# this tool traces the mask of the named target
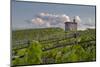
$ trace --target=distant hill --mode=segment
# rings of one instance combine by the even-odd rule
[[[42,28],[32,29],[28,29],[20,30],[12,31],[12,39],[15,40],[19,40],[28,39],[32,39],[46,36],[53,34],[63,33],[65,31],[62,29],[57,27],[53,27],[51,28]]]

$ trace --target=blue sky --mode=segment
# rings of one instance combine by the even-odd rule
[[[54,27],[59,27],[64,29],[64,22],[62,21],[70,21],[68,20],[69,18],[71,22],[73,18],[75,15],[75,17],[77,16],[80,21],[78,23],[78,29],[94,28],[95,28],[95,6],[87,6],[79,5],[63,4],[57,4],[45,3],[29,2],[28,2],[12,1],[12,28],[13,30],[18,29],[36,28]],[[56,22],[55,20],[56,18]]]

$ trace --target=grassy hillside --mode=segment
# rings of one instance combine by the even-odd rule
[[[13,65],[19,65],[36,64],[42,64],[59,63],[71,62],[88,61],[95,61],[96,59],[96,41],[95,43],[96,36],[95,29],[89,29],[82,31],[77,31],[77,32],[79,35],[80,36],[69,38],[66,38],[67,34],[69,36],[67,37],[71,36],[69,34],[77,33],[72,31],[64,32],[64,30],[63,29],[57,28],[46,28],[42,29],[35,29],[25,30],[13,31],[13,35],[12,38],[13,36],[13,41],[26,39],[30,39],[31,40],[28,47],[26,48],[19,49],[17,50],[13,50],[13,54],[18,57],[14,58],[12,58],[12,61]],[[51,47],[55,47],[55,48],[48,50],[43,51],[44,49],[49,48],[53,48]],[[67,43],[69,43],[72,42],[72,45],[67,45]],[[90,40],[94,40],[93,41],[89,41]],[[87,41],[89,42],[85,42],[83,41]],[[42,40],[43,42],[39,41]],[[14,44],[15,43],[11,44],[14,45]],[[83,42],[85,43],[80,43]],[[19,46],[21,45],[20,43]],[[74,42],[75,40],[75,44]],[[63,38],[65,39],[62,39]],[[60,46],[62,47],[59,47]]]
[[[36,29],[32,29],[20,30],[12,31],[12,38],[13,40],[17,40],[30,39],[34,39],[42,37],[52,35],[50,34],[55,34],[64,32],[64,30],[60,28],[56,28],[58,27],[54,28],[44,28]]]

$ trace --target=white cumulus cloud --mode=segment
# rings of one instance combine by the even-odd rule
[[[32,23],[38,27],[38,26],[41,27],[59,27],[64,29],[65,28],[64,25],[65,22],[72,22],[74,21],[70,20],[70,17],[68,15],[64,14],[56,14],[44,12],[42,12],[37,14],[30,20],[31,22]],[[81,22],[81,20],[79,16],[75,16],[75,17],[71,19],[75,19],[76,23],[77,22]],[[79,24],[81,23],[77,23]]]
[[[76,23],[77,22],[81,22],[81,20],[79,16],[75,16]]]
[[[44,24],[48,25],[48,26],[52,25],[56,25],[60,23],[69,22],[70,20],[69,16],[68,16],[65,14],[57,14],[45,13],[43,12],[38,14],[37,13],[36,18],[35,16],[32,20],[31,19],[32,23],[41,25]]]
[[[45,23],[44,20],[43,20],[40,18],[37,18],[30,20],[33,21],[31,22],[36,24],[39,25],[37,24],[41,25]]]

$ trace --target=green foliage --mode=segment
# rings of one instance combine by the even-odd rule
[[[42,52],[41,45],[38,41],[34,41],[34,39],[29,45],[29,47],[27,48],[18,50],[16,55],[19,56],[20,56],[24,55],[25,56],[21,58],[17,58],[12,62],[13,64],[14,65],[20,65],[33,64],[39,64],[43,61],[41,60]]]
[[[54,47],[60,45],[56,43],[62,43],[63,45],[63,43],[67,44],[65,43],[76,41],[81,42],[89,40],[93,40],[97,39],[95,37],[96,33],[95,35],[95,29],[88,29],[83,31],[79,31],[77,32],[81,35],[75,39],[76,38],[66,39],[62,40],[58,42],[59,41],[55,42],[48,42],[51,40],[47,40],[46,44],[42,44],[42,43],[38,41],[39,38],[43,40],[44,38],[48,38],[50,35],[57,34],[53,37],[55,38],[57,37],[58,39],[62,38],[66,34],[70,34],[74,33],[72,31],[70,32],[71,31],[64,33],[65,32],[61,29],[57,28],[52,29],[54,28],[49,28],[45,29],[46,28],[42,29],[28,30],[13,31],[13,40],[17,40],[24,39],[26,38],[26,34],[24,36],[24,34],[26,31],[28,35],[27,39],[32,39],[34,41],[30,42],[29,47],[17,50],[15,51],[16,50],[12,50],[18,53],[16,55],[20,56],[24,55],[24,57],[20,58],[16,58],[16,59],[12,61],[13,65],[20,65],[35,64],[40,64],[55,63],[71,62],[87,61],[95,61],[96,59],[96,45],[95,41],[91,42],[88,42],[80,44],[76,44],[62,47],[53,49],[48,51],[43,51],[45,52],[41,51],[46,48]],[[58,34],[63,34],[59,36],[58,35]]]
[[[36,41],[32,41],[32,42],[28,48],[27,49],[28,57],[27,55],[28,59],[27,57],[28,63],[29,64],[39,64],[43,61],[41,59],[42,53],[41,44],[40,43]]]

